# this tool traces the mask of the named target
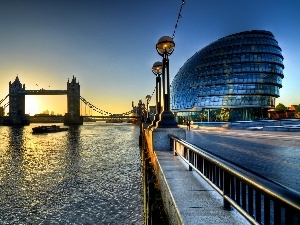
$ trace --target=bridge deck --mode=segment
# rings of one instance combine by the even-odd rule
[[[27,90],[18,92],[21,94],[28,95],[67,95],[67,90],[47,90],[41,89],[43,90]]]

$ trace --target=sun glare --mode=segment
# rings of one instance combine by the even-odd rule
[[[30,96],[26,96],[25,111],[25,113],[31,115],[29,116],[34,116],[34,115],[39,113],[38,110],[38,104],[35,97],[28,95]]]

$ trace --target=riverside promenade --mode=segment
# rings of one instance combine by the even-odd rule
[[[195,225],[199,224],[232,225],[245,225],[250,223],[235,210],[228,211],[223,208],[223,198],[194,171],[189,171],[188,166],[183,162],[179,156],[174,156],[173,152],[169,151],[157,151],[155,152],[163,181],[160,181],[161,186],[163,186],[164,194],[170,193],[169,199],[167,201],[169,205],[167,206],[171,213],[168,214],[170,224],[176,224]]]
[[[253,130],[234,130],[219,128],[207,128],[194,125],[191,130],[186,132],[186,140],[206,150],[212,150],[219,151],[219,155],[226,155],[228,159],[239,162],[240,158],[235,154],[243,152],[248,156],[244,158],[254,172],[258,173],[262,172],[263,175],[294,190],[298,191],[300,176],[297,175],[293,177],[291,182],[285,174],[299,174],[298,162],[297,153],[299,154],[300,132],[268,132]],[[156,159],[156,161],[151,161],[158,172],[159,183],[168,213],[170,224],[251,224],[234,209],[228,211],[223,208],[223,198],[194,171],[189,171],[188,165],[182,160],[180,156],[175,156],[172,150],[154,150],[152,159]],[[277,155],[285,149],[289,149],[289,155],[287,151],[285,160],[282,160],[283,155]],[[270,144],[270,149],[265,148],[266,142]],[[236,143],[240,148],[231,145],[228,143]],[[245,162],[240,161],[241,164],[245,166]],[[254,153],[252,148],[256,149]],[[231,153],[227,155],[226,151]],[[273,167],[270,163],[274,163]],[[279,170],[278,165],[281,166]],[[278,148],[275,148],[276,144]]]
[[[169,224],[180,224],[191,225],[204,224],[227,225],[227,224],[238,225],[250,224],[247,220],[240,215],[236,210],[225,210],[223,207],[223,198],[194,171],[189,171],[188,167],[179,156],[175,156],[173,152],[168,149],[162,150],[153,150],[151,146],[147,132],[145,132],[146,140],[148,143],[148,152],[151,163],[154,168],[162,196],[169,220]]]

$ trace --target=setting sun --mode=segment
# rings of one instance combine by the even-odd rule
[[[39,113],[38,108],[38,104],[36,100],[35,96],[29,96],[31,95],[27,96],[26,97],[26,102],[25,109],[25,113],[31,115],[29,116],[34,116],[34,115]]]

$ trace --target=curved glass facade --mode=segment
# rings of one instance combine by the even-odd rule
[[[188,113],[183,112],[200,112],[196,121],[200,120],[200,114],[210,110],[215,112],[214,119],[211,115],[206,119],[210,121],[247,120],[253,120],[267,117],[267,109],[275,107],[275,98],[279,97],[279,90],[282,86],[284,64],[280,48],[271,31],[253,30],[230,35],[220,39],[212,43],[196,53],[183,65],[173,80],[171,87],[171,110],[177,112],[177,116],[183,116]],[[228,112],[226,117],[221,115],[222,109]]]

